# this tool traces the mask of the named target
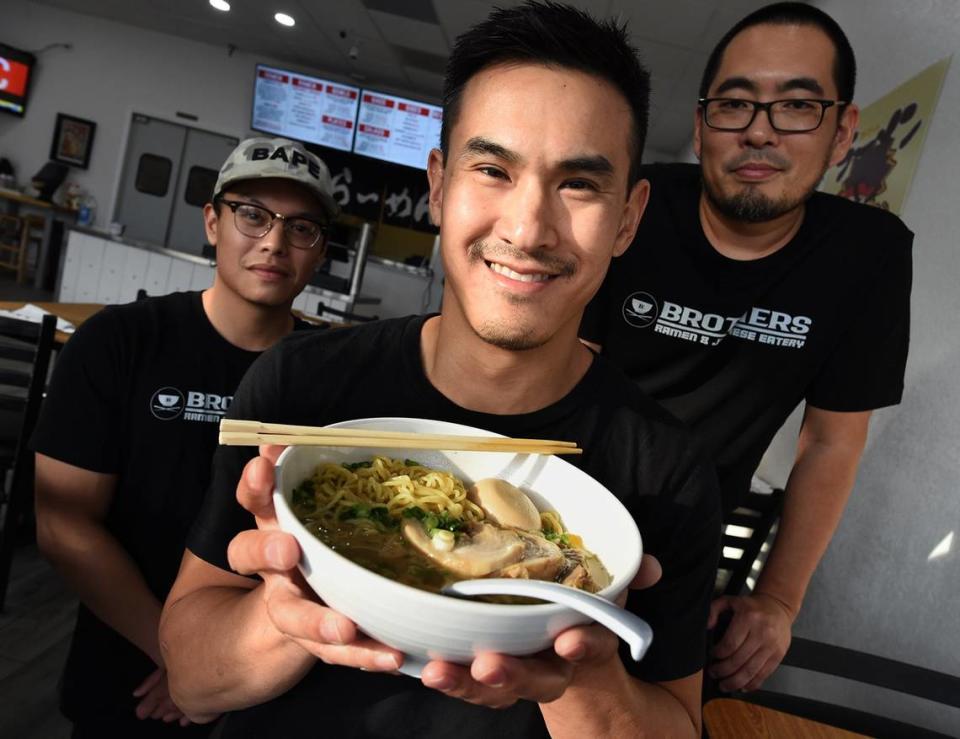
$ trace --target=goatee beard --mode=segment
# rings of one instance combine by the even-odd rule
[[[748,185],[735,194],[728,196],[713,188],[701,174],[701,181],[703,192],[714,207],[723,215],[731,219],[747,223],[761,223],[771,221],[794,210],[802,205],[812,196],[829,165],[829,152],[822,164],[820,175],[816,179],[799,197],[791,198],[785,195],[775,200],[761,193],[758,188]],[[788,162],[775,154],[768,154],[760,159],[781,167],[787,166]],[[756,154],[744,154],[741,160],[753,160],[758,158]],[[738,165],[740,161],[734,161],[728,165],[731,169]]]
[[[744,190],[728,197],[712,191],[711,187],[704,182],[704,191],[707,197],[719,212],[730,219],[748,223],[761,223],[771,221],[791,211],[803,203],[812,192],[807,193],[802,199],[791,199],[784,197],[775,200],[755,191],[752,187],[748,187]]]

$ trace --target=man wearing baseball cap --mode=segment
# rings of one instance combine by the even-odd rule
[[[220,422],[244,373],[259,354],[293,330],[308,326],[291,315],[291,304],[323,257],[326,227],[338,213],[327,166],[300,144],[285,139],[255,138],[243,141],[226,160],[203,215],[206,238],[217,250],[214,286],[202,292],[176,293],[103,309],[82,326],[70,340],[58,360],[35,436],[38,544],[82,602],[61,687],[61,711],[74,722],[74,737],[135,736],[204,736],[212,726],[190,725],[170,698],[157,635],[161,606],[177,573],[187,532],[202,502]]]

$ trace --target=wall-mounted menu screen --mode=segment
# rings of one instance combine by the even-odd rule
[[[251,127],[255,130],[346,151],[351,151],[359,97],[359,88],[265,65],[257,65]]]
[[[362,92],[353,152],[395,163],[426,170],[428,155],[431,149],[439,146],[442,115],[442,107],[365,89]]]

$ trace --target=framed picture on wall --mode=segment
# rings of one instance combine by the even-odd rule
[[[50,156],[54,161],[84,169],[88,167],[90,159],[96,126],[95,122],[78,118],[58,112],[54,133]]]

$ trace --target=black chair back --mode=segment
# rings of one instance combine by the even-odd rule
[[[750,491],[738,507],[732,512],[725,515],[723,520],[722,553],[718,569],[729,574],[719,588],[718,594],[729,595],[737,595],[741,594],[763,545],[779,518],[782,509],[784,489],[775,488],[769,493]]]
[[[868,653],[795,636],[780,667],[801,670],[810,677],[808,684],[816,684],[817,699],[771,689],[766,684],[762,689],[739,697],[745,700],[867,736],[918,739],[948,739],[957,735],[954,731],[960,718],[960,677]],[[844,706],[844,691],[858,696],[861,707]],[[952,716],[955,720],[939,720],[939,726],[949,725],[950,730],[947,734],[920,724],[937,725],[936,715],[944,719]],[[881,710],[892,715],[909,713],[909,718],[900,719],[880,714]]]
[[[751,574],[755,575],[753,568],[763,546],[778,520],[783,506],[784,489],[776,488],[769,492],[750,491],[735,510],[724,515],[721,553],[715,586],[714,596],[743,594]],[[721,615],[715,628],[708,635],[708,649],[707,662],[711,661],[709,651],[721,639],[729,623],[731,614],[728,610]],[[718,689],[718,681],[704,672],[701,698],[703,705],[716,697],[729,697]],[[709,736],[706,727],[702,735]]]
[[[44,394],[56,328],[56,316],[46,315],[40,324],[0,316],[0,409],[19,415],[19,432],[6,451],[6,469],[11,470],[9,490],[5,498],[0,521],[0,611],[3,607],[9,579],[9,572],[21,518],[29,508],[33,487],[33,456],[29,448],[29,442],[38,417]]]

